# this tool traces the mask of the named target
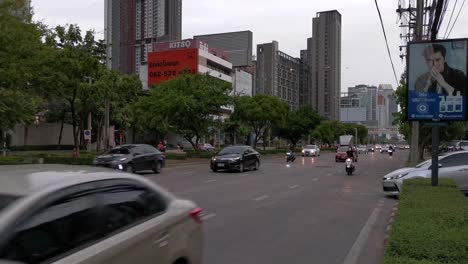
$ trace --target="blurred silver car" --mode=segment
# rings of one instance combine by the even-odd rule
[[[305,145],[302,150],[301,153],[302,156],[312,156],[317,157],[315,156],[320,156],[320,148],[316,145]]]
[[[200,216],[200,210],[193,202],[179,199],[150,181],[135,175],[104,168],[80,166],[52,165],[0,166],[0,263],[11,261],[15,263],[72,263],[89,264],[94,263],[131,264],[162,263],[166,264],[183,263],[201,263],[203,242],[203,233]]]
[[[464,191],[468,190],[468,151],[461,151],[457,152],[452,152],[439,157],[439,178],[449,178],[454,180],[457,184],[460,190]],[[414,167],[409,167],[396,170],[384,176],[382,180],[384,194],[388,196],[399,196],[402,189],[403,181],[407,179],[420,178],[431,178],[432,160],[427,160]]]

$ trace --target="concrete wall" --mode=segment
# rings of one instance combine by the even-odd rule
[[[61,123],[45,123],[37,125],[17,125],[13,130],[9,132],[12,136],[11,146],[37,145],[54,145],[58,144],[58,141],[60,130]],[[64,124],[61,143],[63,145],[73,145],[73,132],[72,125]]]

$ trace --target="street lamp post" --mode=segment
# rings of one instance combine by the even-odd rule
[[[355,144],[357,148],[358,142],[358,132],[357,128],[353,128],[355,129]]]

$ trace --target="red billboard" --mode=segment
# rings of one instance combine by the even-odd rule
[[[177,77],[180,73],[185,72],[196,74],[198,71],[198,49],[183,49],[179,50],[174,50],[170,51],[156,52],[148,53],[148,86],[155,85],[160,83]]]

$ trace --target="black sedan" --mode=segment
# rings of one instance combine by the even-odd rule
[[[151,145],[143,144],[129,144],[127,145],[122,145],[115,148],[106,153],[99,156],[94,160],[94,165],[99,166],[105,166],[134,173],[138,171],[148,170],[152,170],[156,173],[160,173],[165,164],[165,157],[162,152],[161,152]]]
[[[210,166],[212,171],[216,172],[219,170],[237,170],[242,172],[246,169],[250,169],[257,170],[260,165],[260,154],[249,146],[229,146],[220,151],[217,155],[212,158]]]

